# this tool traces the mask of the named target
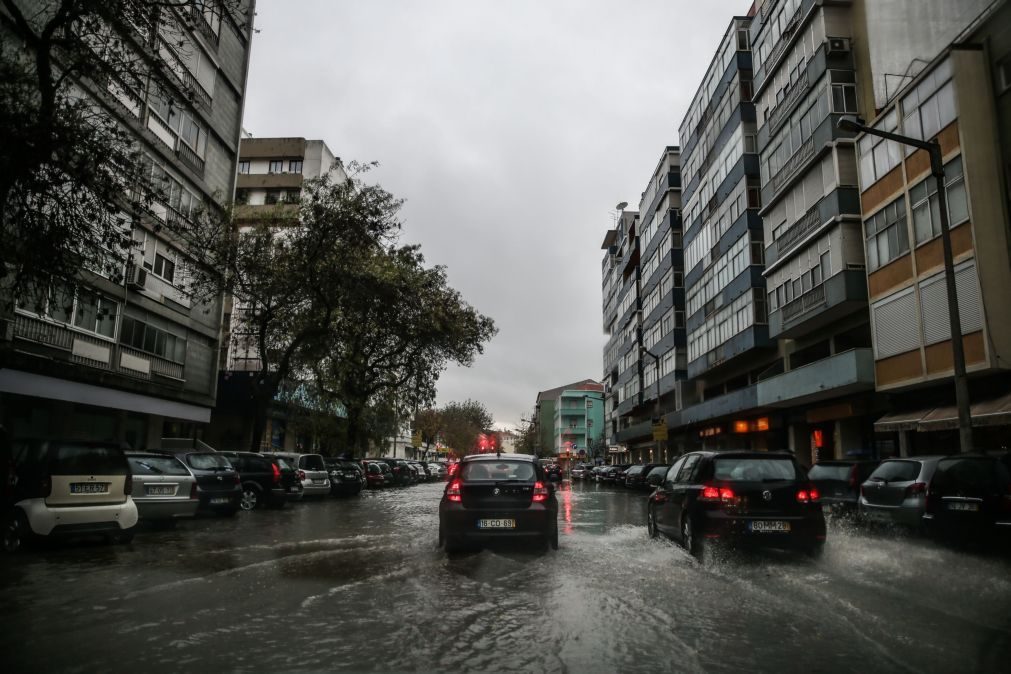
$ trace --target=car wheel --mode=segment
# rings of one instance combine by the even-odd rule
[[[243,486],[243,490],[240,502],[240,506],[242,510],[250,511],[259,507],[261,502],[259,486],[250,483]]]
[[[3,543],[4,551],[8,553],[16,553],[30,546],[34,541],[34,536],[27,518],[21,510],[16,510],[7,518],[4,524],[4,534]]]
[[[659,532],[656,526],[655,515],[655,510],[652,504],[650,504],[647,509],[647,526],[648,536],[651,538],[658,538]]]
[[[701,561],[703,554],[701,541],[696,538],[693,525],[689,516],[684,516],[681,529],[682,535],[682,543],[685,549],[693,556]]]

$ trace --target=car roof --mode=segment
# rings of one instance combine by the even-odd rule
[[[493,461],[503,459],[527,461],[533,463],[539,462],[536,456],[526,454],[502,453],[488,454],[476,454],[463,457],[462,462],[485,461]]]

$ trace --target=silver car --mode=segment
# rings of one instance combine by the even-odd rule
[[[133,477],[133,498],[141,520],[172,523],[181,518],[194,517],[199,503],[195,478],[187,467],[174,456],[159,454],[129,452],[127,457]]]
[[[861,486],[858,507],[860,516],[871,521],[896,524],[917,528],[922,526],[922,517],[925,511],[927,492],[932,477],[941,456],[921,456],[888,459],[881,463]]]
[[[286,452],[276,452],[272,454],[283,458],[296,469],[298,478],[303,486],[303,497],[330,495],[331,489],[331,483],[324,459],[320,454],[306,454]]]

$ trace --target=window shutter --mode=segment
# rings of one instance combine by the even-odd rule
[[[945,279],[942,273],[920,283],[920,298],[925,344],[932,344],[948,340],[951,336]],[[980,293],[974,263],[957,268],[955,272],[956,291],[959,307],[959,314],[963,335],[982,330],[982,310]]]
[[[919,346],[919,328],[916,318],[916,302],[914,290],[910,288],[897,295],[873,305],[874,330],[876,358],[880,359],[912,350]]]

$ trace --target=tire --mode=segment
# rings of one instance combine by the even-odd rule
[[[686,515],[682,520],[681,532],[682,538],[682,543],[687,552],[700,561],[703,559],[703,548],[702,541],[696,537],[690,517]]]
[[[247,483],[243,485],[243,492],[239,504],[241,509],[247,511],[254,510],[262,506],[263,500],[260,487],[254,483]]]
[[[654,539],[659,537],[659,531],[656,525],[655,518],[655,509],[651,503],[647,508],[647,531],[649,538]]]
[[[4,551],[11,554],[20,552],[32,546],[37,539],[30,527],[28,520],[23,511],[17,509],[12,512],[9,517],[5,518],[3,529],[3,545]]]

